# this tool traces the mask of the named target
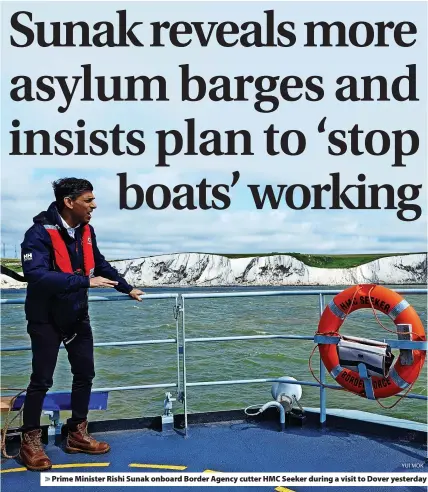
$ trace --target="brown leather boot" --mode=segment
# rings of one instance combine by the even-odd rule
[[[52,466],[51,461],[45,453],[41,438],[42,433],[41,429],[37,429],[23,433],[19,455],[21,461],[29,470],[36,471],[40,471],[49,470]]]
[[[96,440],[90,435],[89,435],[87,430],[88,424],[87,420],[77,425],[76,431],[69,430],[66,444],[65,451],[69,453],[73,453],[102,454],[106,453],[110,450],[110,446],[105,442],[100,442]]]

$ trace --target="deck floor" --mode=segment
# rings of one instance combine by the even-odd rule
[[[52,472],[174,472],[203,472],[207,470],[222,472],[271,472],[275,473],[290,472],[409,472],[418,467],[417,471],[428,471],[426,445],[400,442],[328,429],[300,428],[289,428],[282,432],[272,425],[235,421],[212,424],[192,425],[187,438],[173,431],[166,434],[147,429],[109,432],[94,434],[98,439],[107,440],[113,449],[107,454],[95,456],[80,454],[70,455],[51,443],[45,448],[54,465]],[[22,466],[17,460],[6,460],[2,466],[1,480],[3,492],[38,490],[40,486],[40,473],[22,470]],[[352,487],[351,491],[386,492],[387,487]],[[394,491],[419,491],[426,487],[394,487]],[[237,491],[236,487],[225,486],[219,487],[213,486],[206,490]],[[274,491],[274,487],[252,487],[246,487],[252,491]],[[302,492],[314,488],[298,485],[289,488],[296,492]],[[173,486],[172,490],[198,490],[203,487],[182,487]],[[88,491],[88,486],[73,486],[72,491]],[[344,486],[336,487],[329,486],[328,490],[343,490]],[[145,486],[144,490],[159,490],[159,487]],[[97,486],[96,490],[112,490],[106,486]],[[114,488],[123,490],[126,486]],[[146,465],[140,469],[136,465]],[[325,488],[317,488],[322,492]]]

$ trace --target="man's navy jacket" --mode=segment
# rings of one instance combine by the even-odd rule
[[[73,271],[83,270],[83,257],[81,237],[82,227],[75,228],[75,238],[70,237],[60,218],[55,202],[53,202],[46,212],[42,212],[33,219],[34,224],[26,233],[21,246],[21,258],[24,275],[28,283],[25,310],[27,320],[40,323],[52,323],[65,329],[77,321],[84,320],[88,318],[88,290],[90,283],[88,276],[61,272],[55,264],[55,258],[51,239],[43,224],[47,223],[59,226],[61,236],[65,242],[70,258]],[[119,282],[115,289],[121,292],[128,293],[133,289],[106,260],[97,247],[96,238],[93,227],[89,225],[91,233],[95,266],[94,275],[108,278]]]

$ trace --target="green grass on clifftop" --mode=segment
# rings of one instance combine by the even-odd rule
[[[293,257],[307,265],[307,266],[323,268],[347,268],[356,267],[361,265],[384,257],[408,255],[414,253],[399,253],[377,254],[349,254],[333,255],[315,254],[287,253],[273,252],[266,254],[224,254],[223,256],[230,258],[259,257],[279,255],[288,255]]]
[[[22,268],[20,259],[5,258],[1,258],[0,261],[2,266],[4,266],[16,272],[21,272]]]

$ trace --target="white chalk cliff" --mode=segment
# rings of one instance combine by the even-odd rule
[[[394,284],[427,284],[427,254],[417,254],[387,257],[353,268],[344,268],[338,269],[310,267],[293,257],[286,255],[232,259],[223,256],[197,253],[179,253],[181,254],[165,255],[118,261],[112,263],[130,284],[138,286],[216,286],[239,285],[349,285],[361,283]]]
[[[413,284],[418,285],[427,283],[427,254],[415,254],[387,257],[367,263],[358,267],[336,269],[311,267],[288,255],[281,255],[232,259],[218,255],[195,253],[180,253],[176,254],[155,256],[126,260],[115,261],[111,264],[123,275],[130,284],[137,286],[185,286],[274,285],[282,286],[301,285],[351,285],[361,283],[392,284]],[[1,274],[1,288],[22,288],[26,285]]]

